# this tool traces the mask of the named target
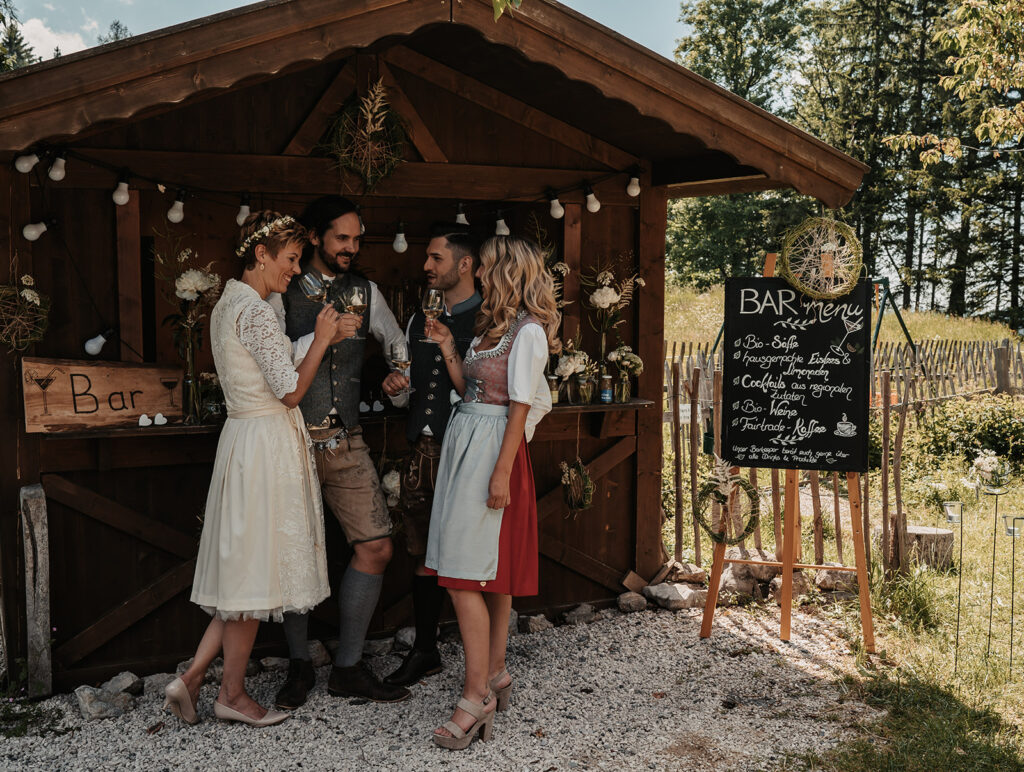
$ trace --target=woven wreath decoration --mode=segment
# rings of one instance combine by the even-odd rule
[[[855,286],[860,276],[863,265],[861,245],[854,231],[849,225],[829,217],[810,217],[787,232],[784,237],[778,272],[795,288],[813,299],[832,299],[848,294]]]
[[[731,473],[732,463],[715,456],[715,467],[709,479],[704,482],[698,491],[697,504],[694,515],[697,522],[713,542],[734,545],[739,543],[753,532],[759,523],[760,507],[760,496],[757,490],[750,482],[739,476]],[[710,504],[713,502],[727,508],[733,491],[739,491],[746,497],[749,516],[742,532],[729,539],[725,530],[715,531],[708,518]],[[724,512],[721,522],[725,522]]]
[[[386,97],[386,90],[382,78],[370,88],[366,96],[353,98],[345,105],[320,148],[335,158],[339,166],[352,172],[360,177],[367,191],[372,190],[378,182],[390,175],[403,160],[406,143],[406,132],[399,117],[390,107]]]
[[[20,285],[0,285],[0,344],[8,346],[11,351],[23,351],[43,338],[47,328],[51,300],[36,289],[34,279],[27,274],[20,278]],[[15,270],[11,275],[17,275]]]
[[[595,488],[595,484],[582,460],[578,457],[571,464],[565,461],[560,462],[560,467],[562,471],[561,482],[563,494],[563,499],[574,519],[579,512],[592,507]]]

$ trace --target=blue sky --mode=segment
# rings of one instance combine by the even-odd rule
[[[106,32],[114,19],[120,20],[135,35],[247,4],[230,0],[14,0],[20,16],[23,35],[39,56],[50,59],[55,46],[59,45],[63,53],[70,53],[95,45],[98,35]],[[680,0],[561,0],[565,4],[666,57],[672,58],[676,39],[682,35],[682,26],[678,21]]]

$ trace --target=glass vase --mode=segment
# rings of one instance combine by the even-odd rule
[[[202,394],[197,369],[196,355],[197,343],[194,329],[186,329],[182,331],[185,336],[185,348],[186,358],[183,382],[183,419],[185,424],[192,425],[201,423],[203,416]]]
[[[625,374],[621,374],[614,384],[614,402],[621,404],[628,403],[631,398],[631,382],[629,376]]]
[[[595,385],[593,379],[588,376],[577,376],[577,388],[578,404],[584,405],[593,402]]]

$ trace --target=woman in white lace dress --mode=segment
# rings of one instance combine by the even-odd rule
[[[292,344],[281,330],[272,307],[264,301],[271,292],[285,292],[292,277],[300,274],[299,261],[307,234],[293,218],[267,211],[251,214],[242,227],[237,255],[245,265],[241,280],[229,280],[211,315],[211,343],[229,415],[221,432],[207,501],[191,599],[213,617],[198,647],[191,667],[167,687],[165,706],[187,723],[196,723],[199,690],[210,662],[223,650],[224,672],[214,711],[216,718],[263,726],[281,722],[288,714],[263,709],[245,692],[244,673],[260,621],[281,620],[283,613],[309,611],[329,595],[321,500],[305,427],[296,406],[310,385],[325,352],[337,332],[338,313],[327,305],[317,319],[313,345],[297,369],[292,362]]]

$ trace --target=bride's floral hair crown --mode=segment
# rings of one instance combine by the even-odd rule
[[[236,250],[236,255],[241,257],[250,246],[256,242],[270,235],[273,230],[296,224],[296,220],[292,217],[287,215],[283,215],[265,224],[245,238]]]
[[[235,253],[242,261],[246,269],[252,268],[256,265],[255,248],[262,243],[272,255],[276,255],[281,248],[289,243],[297,244],[301,249],[309,242],[309,232],[294,218],[272,210],[261,210],[252,213],[246,218],[240,230],[238,246]]]

